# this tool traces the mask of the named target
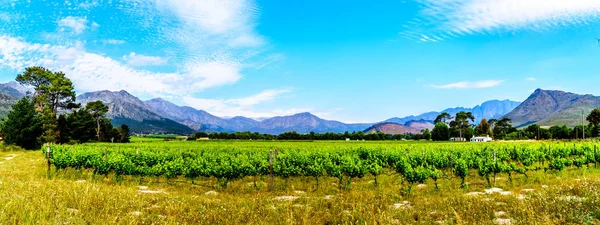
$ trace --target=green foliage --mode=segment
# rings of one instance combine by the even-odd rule
[[[5,143],[12,145],[16,145],[26,149],[38,149],[42,146],[39,138],[43,132],[42,127],[42,119],[38,112],[35,110],[35,106],[33,102],[27,98],[23,98],[13,105],[11,110],[0,128],[4,136]]]
[[[44,130],[42,138],[45,142],[60,142],[61,140],[60,130],[57,125],[57,113],[59,109],[71,109],[79,106],[75,102],[76,96],[72,82],[61,72],[53,72],[42,67],[27,67],[24,72],[16,77],[16,81],[26,86],[31,87],[35,90],[34,96],[33,96],[36,108],[37,111],[42,113],[43,117],[43,128]]]
[[[592,133],[593,137],[598,137],[599,133],[600,119],[600,108],[595,108],[597,109],[592,110],[586,119],[593,128],[593,132]]]
[[[119,145],[107,143],[87,144],[73,146],[53,145],[53,162],[57,169],[71,168],[84,169],[93,169],[95,173],[105,175],[111,173],[118,175],[153,176],[163,176],[170,178],[181,176],[190,179],[214,177],[219,181],[219,186],[226,187],[228,182],[249,176],[254,177],[270,174],[269,165],[269,149],[280,148],[273,160],[273,171],[275,176],[286,179],[292,177],[311,177],[315,179],[318,187],[319,179],[324,176],[338,178],[340,188],[350,188],[353,180],[362,178],[367,174],[373,175],[376,183],[378,175],[395,171],[409,184],[408,188],[410,193],[413,184],[426,182],[430,178],[436,183],[443,175],[442,171],[452,170],[455,175],[461,179],[461,186],[466,187],[465,180],[471,171],[476,172],[488,181],[488,186],[492,175],[507,174],[511,182],[514,173],[527,177],[527,171],[540,170],[563,170],[569,167],[582,167],[590,163],[598,162],[600,153],[594,151],[594,142],[580,142],[566,145],[562,142],[502,143],[478,143],[442,144],[427,142],[402,144],[387,142],[364,142],[359,143],[345,142],[275,142],[210,141],[203,142],[200,149],[198,143],[183,141],[181,142],[152,142],[127,145]]]
[[[493,129],[493,132],[496,139],[503,139],[509,134],[516,131],[516,128],[512,127],[511,120],[510,118],[503,118],[496,122],[496,123]]]
[[[490,137],[494,135],[492,135],[491,127],[487,120],[488,119],[483,118],[479,124],[476,129],[476,134],[482,136],[489,135]]]
[[[106,141],[107,135],[104,136],[106,137],[101,137],[101,120],[104,119],[104,115],[108,112],[109,108],[108,106],[104,105],[102,101],[96,101],[92,102],[88,102],[85,108],[92,116],[96,121],[97,125],[96,131],[96,135],[98,139],[98,141]],[[105,126],[103,131],[105,135],[106,133],[107,134],[108,126],[106,126],[106,122],[104,120],[103,122],[104,127]],[[110,121],[108,121],[108,124],[110,124]],[[110,128],[112,128],[111,124]]]
[[[473,136],[474,131],[471,126],[469,122],[469,121],[474,122],[475,117],[473,116],[471,112],[466,112],[462,111],[457,113],[453,121],[450,122],[450,127],[451,135],[455,137],[463,137],[467,139],[471,139],[469,138]]]
[[[457,159],[454,166],[454,172],[457,176],[461,178],[461,186],[466,186],[465,180],[468,175],[468,170],[469,168],[465,160],[461,159]]]
[[[432,140],[437,141],[448,141],[450,137],[450,133],[449,128],[446,124],[439,122],[435,124],[435,126],[432,131]]]

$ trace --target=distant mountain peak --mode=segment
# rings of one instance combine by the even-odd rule
[[[523,103],[504,117],[511,118],[514,126],[525,126],[531,124],[537,124],[543,126],[563,125],[572,126],[578,125],[581,121],[581,109],[588,112],[600,106],[600,97],[587,94],[583,95],[557,90],[548,90],[536,89]]]
[[[124,90],[116,91],[102,90],[104,91],[88,92],[77,96],[77,102],[85,106],[87,103],[100,100],[110,108],[106,116],[111,119],[115,125],[121,125],[117,123],[124,123],[130,126],[133,132],[138,133],[175,133],[184,134],[193,132],[193,130],[185,126],[167,118],[153,111],[146,102],[143,101]]]

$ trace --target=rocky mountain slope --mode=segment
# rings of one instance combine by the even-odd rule
[[[530,124],[537,124],[541,126],[566,125],[572,127],[581,124],[582,109],[585,117],[592,109],[600,107],[600,97],[591,95],[581,95],[562,91],[537,89],[519,106],[505,116],[512,119],[513,126],[526,126]]]
[[[109,107],[109,111],[106,116],[111,119],[114,125],[126,124],[130,126],[132,132],[137,133],[165,133],[186,134],[193,133],[194,130],[186,126],[158,114],[153,111],[145,102],[123,90],[116,92],[107,91],[89,92],[77,96],[77,102],[82,104],[83,107],[89,102],[100,100]]]

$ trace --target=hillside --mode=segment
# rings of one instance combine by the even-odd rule
[[[118,92],[105,91],[91,92],[82,94],[77,97],[77,102],[82,104],[83,107],[89,102],[100,100],[110,108],[106,116],[106,117],[112,119],[113,125],[127,124],[133,133],[168,133],[185,134],[194,133],[193,129],[157,114],[143,101],[123,90]]]
[[[158,98],[149,100],[145,102],[152,111],[159,115],[185,125],[196,131],[213,132],[221,132],[246,131],[275,134],[292,131],[303,133],[308,133],[312,131],[319,133],[330,132],[361,131],[370,126],[372,124],[346,124],[338,121],[326,120],[320,118],[310,113],[303,113],[287,116],[282,116],[264,119],[260,121],[240,116],[233,117],[228,119],[215,116],[203,110],[198,110],[185,106],[179,106],[163,99]]]
[[[257,127],[252,129],[251,131],[276,134],[288,131],[295,131],[301,133],[308,133],[312,131],[317,133],[332,132],[339,133],[347,131],[360,131],[372,125],[370,124],[347,124],[337,121],[322,119],[312,114],[305,112],[307,113],[301,113],[289,116],[282,116],[266,119],[260,122]]]
[[[404,134],[408,133],[415,134],[421,133],[421,129],[416,128],[412,127],[408,127],[400,124],[388,122],[386,122],[382,123],[376,124],[364,130],[365,133],[373,133],[380,132],[388,134]]]
[[[434,124],[428,121],[424,120],[420,120],[418,121],[410,121],[404,124],[404,126],[417,129],[420,130],[426,129],[430,129],[430,130],[434,128]]]
[[[4,93],[0,93],[0,118],[3,118],[7,116],[12,107],[12,105],[18,101],[18,98],[13,97]]]
[[[562,91],[537,89],[520,105],[504,117],[512,118],[513,125],[517,127],[526,126],[530,124],[536,124],[543,126],[566,125],[572,127],[581,124],[581,114],[582,109],[586,115],[595,108],[600,107],[600,97],[591,95],[581,95]]]

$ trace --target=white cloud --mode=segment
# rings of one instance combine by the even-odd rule
[[[126,61],[128,65],[133,66],[155,66],[167,64],[168,60],[164,58],[156,56],[148,56],[140,54],[136,54],[135,52],[131,52],[129,55],[125,55],[121,58]]]
[[[178,22],[162,24],[161,37],[171,42],[177,43],[185,48],[185,53],[196,56],[210,52],[220,51],[228,54],[233,52],[234,55],[244,55],[240,51],[250,48],[254,49],[262,46],[266,43],[262,37],[256,33],[255,28],[256,24],[255,20],[258,14],[259,9],[252,0],[204,0],[200,1],[194,0],[169,0],[139,1],[131,0],[136,3],[135,7],[138,14],[154,19],[155,17],[164,18],[168,18],[167,22],[174,19]]]
[[[529,77],[524,80],[528,81],[536,81],[536,78],[530,77]]]
[[[10,14],[9,14],[5,12],[0,12],[0,21],[9,22],[10,22],[11,19]]]
[[[428,85],[428,87],[439,89],[466,89],[483,88],[487,88],[494,87],[499,85],[504,81],[500,80],[486,80],[482,81],[473,81],[475,82],[465,81],[459,82],[442,85]]]
[[[264,39],[263,41],[260,37],[253,35],[244,34],[230,41],[229,45],[232,47],[253,47],[260,46],[264,44]]]
[[[106,40],[101,41],[107,44],[118,45],[126,43],[124,40],[110,39]]]
[[[288,89],[280,89],[278,90],[265,90],[258,94],[242,98],[235,99],[231,99],[226,101],[225,102],[229,104],[233,104],[243,106],[250,106],[258,104],[263,102],[272,100],[276,97],[280,95],[285,93],[289,93],[291,91]]]
[[[94,1],[86,1],[79,3],[79,5],[78,6],[82,9],[88,10],[98,6],[100,5],[98,1],[92,0]]]
[[[240,73],[241,65],[238,63],[233,62],[217,61],[207,62],[191,63],[186,66],[185,70],[191,80],[187,81],[187,82],[191,82],[192,86],[199,90],[211,87],[220,86],[228,84],[232,84],[236,82],[242,77]],[[186,82],[185,79],[181,82]]]
[[[70,31],[75,34],[80,34],[84,32],[87,27],[88,20],[86,18],[82,17],[77,17],[69,16],[62,19],[58,20],[58,26],[60,31]]]
[[[78,91],[117,90],[126,90],[135,95],[170,97],[192,96],[206,89],[236,83],[243,77],[242,69],[259,69],[283,59],[283,54],[272,54],[266,50],[267,42],[255,29],[259,9],[254,0],[151,0],[130,0],[114,2],[106,2],[94,0],[83,0],[75,4],[66,1],[63,8],[77,9],[76,16],[70,11],[61,12],[61,6],[49,9],[51,13],[34,18],[23,18],[29,20],[19,24],[9,20],[11,27],[17,27],[21,24],[40,24],[57,22],[58,26],[55,31],[41,42],[36,43],[24,37],[6,36],[6,34],[18,35],[23,32],[0,33],[0,67],[21,71],[28,66],[43,66],[53,70],[65,72],[74,83]],[[124,49],[132,53],[119,57],[110,56],[111,52],[100,52],[87,50],[85,44],[94,38],[83,34],[97,29],[103,37],[111,37],[116,39],[94,40],[95,43],[118,45],[127,42],[151,47],[165,53],[163,57],[138,54],[132,50]],[[267,90],[256,95],[238,99],[218,100],[190,100],[197,104],[209,106],[214,109],[219,109],[225,106],[237,110],[236,115],[247,115],[242,112],[252,112],[252,106],[272,99],[288,91],[276,90]],[[117,8],[125,10],[108,10],[109,17],[114,18],[114,23],[118,24],[127,23],[126,27],[105,22],[101,26],[92,21],[92,16],[84,14],[94,10],[101,11],[105,8]],[[163,65],[168,63],[173,72],[157,72],[156,68],[149,67],[142,69],[135,67],[146,65]],[[118,36],[128,30],[141,31],[139,36]],[[26,8],[37,4],[25,1],[27,2],[14,2]],[[57,19],[49,15],[64,15]],[[118,47],[130,47],[126,45]]]
[[[223,117],[231,117],[243,115],[244,116],[254,118],[269,117],[287,115],[309,111],[309,108],[299,109],[278,109],[266,112],[258,112],[254,110],[252,106],[258,105],[264,102],[271,101],[285,93],[289,93],[290,89],[275,89],[273,90],[266,90],[254,95],[246,97],[233,99],[209,99],[197,98],[190,96],[184,96],[182,101],[186,104],[198,109],[204,110],[212,114]]]
[[[147,94],[152,96],[165,95],[175,95],[180,96],[196,92],[208,88],[235,82],[241,77],[239,73],[240,65],[223,59],[212,61],[200,62],[189,65],[189,69],[180,73],[160,73],[134,69],[108,57],[98,54],[87,52],[84,48],[82,43],[78,42],[72,46],[66,46],[43,44],[32,44],[13,37],[5,36],[0,36],[0,65],[19,71],[28,66],[43,66],[53,70],[63,71],[69,78],[73,80],[77,89],[81,91],[114,90],[127,90],[135,94]]]
[[[400,36],[421,42],[435,42],[448,38],[476,33],[509,32],[521,30],[542,30],[583,24],[594,21],[600,18],[600,0],[572,0],[568,1],[562,0],[419,0],[423,8],[415,20],[405,25],[406,31],[401,32]]]
[[[186,23],[185,25],[194,26],[206,31],[213,33],[222,33],[238,29],[242,29],[249,25],[250,18],[256,13],[257,9],[249,0],[230,0],[226,1],[220,0],[205,0],[201,1],[193,0],[155,0],[155,6],[160,9],[165,9],[174,13],[178,18]]]

